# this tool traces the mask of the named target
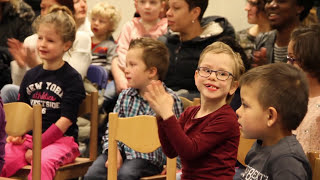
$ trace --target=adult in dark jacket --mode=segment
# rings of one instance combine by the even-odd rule
[[[192,99],[194,97],[199,97],[199,92],[198,92],[194,82],[194,77],[201,51],[208,45],[211,44],[221,37],[226,36],[230,36],[235,37],[235,32],[233,27],[225,18],[217,16],[202,18],[205,11],[208,5],[208,0],[171,0],[169,3],[169,10],[167,11],[168,25],[170,29],[168,33],[161,37],[159,39],[165,43],[170,52],[170,63],[167,75],[165,81],[168,87],[178,92],[179,95]]]
[[[31,25],[34,19],[35,15],[31,7],[27,4],[21,0],[0,0],[0,50],[1,54],[0,67],[0,90],[4,84],[11,83],[11,80],[9,68],[11,59],[12,58],[8,50],[7,42],[8,38],[14,38],[22,41],[28,36],[32,34],[32,30]]]

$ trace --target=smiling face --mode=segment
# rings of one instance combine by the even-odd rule
[[[226,99],[228,94],[231,95],[234,93],[237,88],[237,86],[233,84],[233,79],[234,78],[230,77],[226,80],[222,81],[217,79],[216,75],[213,71],[210,76],[206,78],[201,76],[200,76],[198,71],[196,71],[195,74],[195,83],[201,95],[201,98],[210,101],[214,101],[218,104],[226,104]],[[199,67],[205,67],[215,71],[220,70],[226,71],[232,73],[234,73],[234,68],[235,66],[234,61],[229,55],[221,53],[217,54],[214,54],[209,52],[204,55],[203,59],[199,65]]]
[[[263,135],[266,131],[268,127],[267,125],[268,115],[268,111],[263,109],[258,100],[258,94],[257,87],[259,87],[259,83],[254,83],[250,85],[246,85],[242,86],[240,91],[242,104],[236,112],[238,116],[238,121],[240,125],[240,130],[241,134],[244,138],[253,139],[263,139]]]
[[[62,57],[66,51],[70,48],[72,44],[70,41],[66,42],[63,41],[61,36],[56,30],[56,28],[54,24],[50,24],[44,23],[45,24],[40,24],[37,32],[38,36],[37,45],[37,50],[40,58],[44,60],[53,62],[55,61],[62,60]]]
[[[279,29],[290,25],[293,23],[299,22],[299,14],[302,12],[303,8],[302,6],[298,6],[296,0],[267,0],[265,7],[266,13],[269,21],[272,28]]]
[[[172,31],[177,32],[184,32],[187,28],[191,26],[193,20],[197,19],[193,17],[191,11],[189,11],[189,6],[186,2],[185,0],[169,0],[169,8],[166,14],[167,16],[168,21],[168,25]]]
[[[161,12],[163,7],[162,6],[161,0],[138,0],[137,5],[137,10],[139,13],[143,21],[148,22],[153,22],[158,20],[159,18],[160,12]]]

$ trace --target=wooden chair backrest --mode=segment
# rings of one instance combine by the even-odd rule
[[[184,97],[180,96],[179,97],[181,100],[183,104],[184,110],[188,107],[191,106],[195,106],[200,105],[200,98],[194,98],[193,101],[190,100]]]
[[[117,180],[117,141],[120,141],[125,144],[129,147],[136,151],[144,153],[148,153],[154,151],[161,146],[158,135],[158,131],[156,119],[154,116],[150,116],[146,115],[131,117],[123,118],[119,118],[117,113],[109,113],[109,138],[108,161],[108,180]],[[167,159],[167,179],[175,179],[176,169],[176,160],[169,160]]]
[[[33,159],[32,168],[34,169],[32,175],[33,179],[40,180],[41,176],[41,145],[42,123],[42,109],[41,105],[35,105],[31,108],[28,104],[21,102],[10,103],[4,104],[5,117],[7,122],[6,127],[6,131],[8,135],[13,136],[22,136],[31,130],[33,130]]]
[[[254,139],[249,139],[243,138],[241,135],[240,138],[238,149],[237,159],[241,164],[245,166],[246,165],[245,162],[245,158],[247,154],[251,148],[253,144],[256,140]]]
[[[312,169],[312,179],[315,180],[320,180],[320,153],[319,151],[315,151],[313,152],[308,152],[307,155],[310,164]]]
[[[78,117],[86,114],[90,113],[90,129],[89,152],[89,156],[90,160],[95,160],[97,156],[98,136],[98,93],[99,92],[95,91],[88,94],[87,93],[86,97],[80,105],[78,113]]]

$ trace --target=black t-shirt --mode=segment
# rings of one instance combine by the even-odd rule
[[[293,180],[312,180],[312,174],[310,165],[308,160],[301,146],[294,135],[290,135],[292,136],[287,136],[280,140],[276,145],[262,147],[262,141],[258,140],[252,147],[248,153],[246,157],[245,161],[247,165],[245,172],[241,176],[241,180],[283,180],[288,179]]]
[[[47,129],[54,123],[62,116],[67,118],[73,122],[73,123],[64,135],[70,136],[74,136],[76,141],[78,134],[78,128],[76,123],[77,119],[77,115],[80,104],[85,97],[85,92],[82,80],[81,75],[66,62],[63,66],[57,70],[47,70],[43,69],[43,65],[36,66],[27,72],[21,84],[18,99],[19,101],[24,102],[32,106],[35,104],[39,104],[42,105],[42,130],[43,132]]]

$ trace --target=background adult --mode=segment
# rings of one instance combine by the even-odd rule
[[[234,29],[227,19],[219,16],[213,16],[202,18],[205,11],[208,5],[208,0],[169,0],[169,8],[166,14],[168,19],[168,24],[170,31],[159,39],[164,42],[170,51],[170,63],[167,75],[165,81],[168,87],[178,92],[179,95],[192,99],[195,97],[199,97],[199,92],[198,92],[194,82],[194,75],[200,54],[206,46],[214,42],[219,38],[223,36],[230,36],[235,37]]]
[[[267,0],[265,7],[266,13],[272,29],[274,30],[260,35],[257,37],[255,45],[256,46],[255,50],[256,50],[253,54],[253,60],[252,65],[255,66],[261,65],[269,63],[280,62],[286,62],[287,50],[288,45],[290,40],[290,35],[293,30],[300,25],[303,20],[308,16],[309,12],[313,5],[313,0],[285,0],[281,1],[277,0]]]
[[[264,9],[265,5],[265,0],[247,0],[246,6],[245,7],[245,11],[247,11],[247,21],[249,24],[253,24],[254,25],[250,27],[237,32],[236,34],[236,38],[239,43],[244,50],[245,50],[247,57],[251,57],[255,42],[256,36],[260,33],[268,32],[271,29],[269,23],[266,13]]]
[[[29,5],[25,3],[21,0],[0,0],[0,89],[6,84],[11,83],[10,68],[10,62],[12,58],[8,50],[7,42],[8,38],[15,38],[22,41],[28,36],[32,34],[31,25],[35,15],[32,9]]]

